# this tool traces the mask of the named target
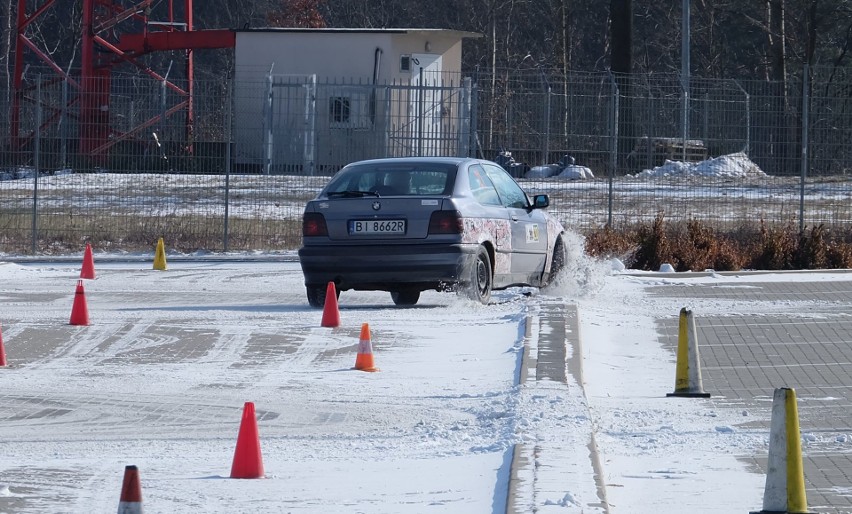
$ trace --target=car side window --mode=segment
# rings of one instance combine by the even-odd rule
[[[499,196],[495,187],[491,180],[481,166],[473,165],[468,168],[468,179],[472,195],[480,204],[489,205],[501,205]]]
[[[484,164],[483,167],[496,188],[498,194],[501,202],[504,206],[514,208],[529,208],[529,200],[526,194],[523,190],[502,168],[492,165]]]

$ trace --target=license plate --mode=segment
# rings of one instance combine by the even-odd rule
[[[366,234],[404,234],[406,230],[406,220],[395,219],[393,220],[350,220],[349,225],[349,231],[351,235]]]

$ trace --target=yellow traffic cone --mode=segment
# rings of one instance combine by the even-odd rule
[[[698,345],[698,339],[694,320],[691,310],[684,308],[680,310],[679,325],[679,333],[677,354],[675,391],[666,395],[672,397],[706,398],[711,395],[704,392],[700,368],[700,361]]]
[[[774,392],[770,430],[770,441],[767,473],[762,510],[751,514],[789,513],[804,514],[814,514],[808,510],[806,496],[801,447],[801,441],[795,391],[791,388],[777,388]]]
[[[165,271],[167,267],[163,238],[159,238],[156,249],[154,261],[153,265],[153,269],[158,270]]]

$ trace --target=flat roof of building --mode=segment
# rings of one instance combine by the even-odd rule
[[[382,33],[403,34],[407,33],[414,34],[441,34],[452,35],[461,38],[477,38],[484,37],[481,33],[455,30],[451,29],[423,28],[299,28],[277,27],[242,27],[244,28],[232,29],[236,32],[276,32],[299,33],[345,33],[349,34],[358,33]]]

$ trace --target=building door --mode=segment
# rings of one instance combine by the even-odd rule
[[[311,175],[315,174],[315,147],[316,75],[269,75],[268,80],[268,98],[264,105],[264,119],[263,152],[264,170],[265,174],[288,173]]]
[[[409,109],[410,130],[414,141],[414,150],[417,155],[426,156],[440,155],[443,136],[442,125],[442,56],[435,54],[412,54],[410,63],[411,69],[411,89]]]

